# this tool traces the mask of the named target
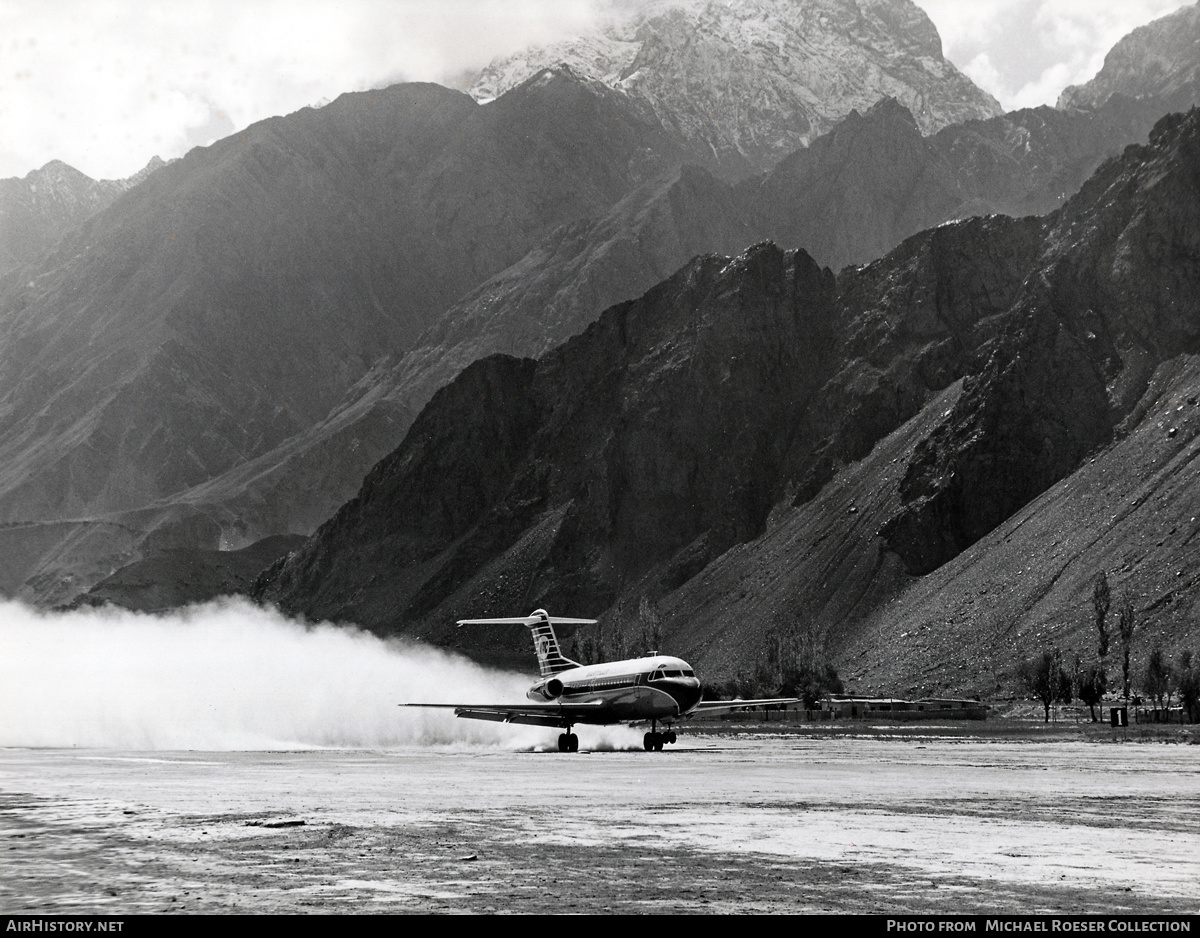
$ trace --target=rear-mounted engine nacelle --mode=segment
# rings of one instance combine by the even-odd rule
[[[561,696],[564,690],[564,686],[561,680],[556,678],[552,678],[547,681],[534,687],[529,691],[528,696],[535,699],[554,700]]]

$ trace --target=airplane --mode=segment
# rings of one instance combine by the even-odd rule
[[[575,725],[651,724],[643,740],[645,751],[662,751],[664,745],[676,743],[675,722],[698,714],[756,706],[784,705],[800,701],[796,697],[725,701],[702,701],[700,682],[689,664],[680,658],[652,653],[642,657],[585,666],[562,655],[553,625],[594,625],[598,620],[552,617],[542,608],[524,617],[458,620],[457,627],[483,625],[523,625],[530,628],[541,675],[525,694],[532,703],[494,705],[409,703],[400,706],[454,709],[457,718],[564,728],[558,739],[559,752],[578,752],[578,736],[571,729]]]

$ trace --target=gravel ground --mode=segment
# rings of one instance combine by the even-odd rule
[[[272,912],[743,912],[1200,912],[1200,750],[1185,732],[1136,733],[1119,744],[1107,729],[959,726],[744,728],[721,724],[689,731],[663,754],[621,749],[565,754],[463,745],[403,749],[220,753],[9,749],[0,751],[0,909],[4,913]]]

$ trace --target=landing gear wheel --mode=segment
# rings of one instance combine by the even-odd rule
[[[676,733],[672,729],[666,733],[664,738],[666,743],[672,745],[676,743],[677,739]]]
[[[569,734],[563,733],[558,738],[558,747],[559,751],[565,753],[571,751],[570,749]]]
[[[664,734],[655,734],[655,746],[654,744],[655,751],[662,752],[666,739]]]
[[[568,745],[568,752],[578,752],[579,746],[579,740],[577,734],[571,733],[567,733]]]
[[[649,752],[661,747],[658,743],[658,733],[648,732],[644,736],[644,747],[645,751]]]

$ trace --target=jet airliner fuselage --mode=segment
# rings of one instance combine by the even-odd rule
[[[725,701],[702,701],[701,684],[690,665],[681,658],[653,653],[643,657],[584,666],[562,655],[553,624],[582,625],[596,624],[596,620],[552,617],[540,609],[526,617],[497,619],[459,620],[458,625],[521,624],[531,630],[541,674],[525,695],[533,703],[502,705],[409,703],[404,706],[451,708],[461,718],[564,728],[558,742],[560,752],[578,751],[578,737],[570,730],[574,724],[609,725],[623,723],[651,725],[644,737],[645,750],[659,750],[676,741],[673,723],[701,712],[793,703],[799,698],[783,698]],[[660,722],[666,730],[658,732]]]

